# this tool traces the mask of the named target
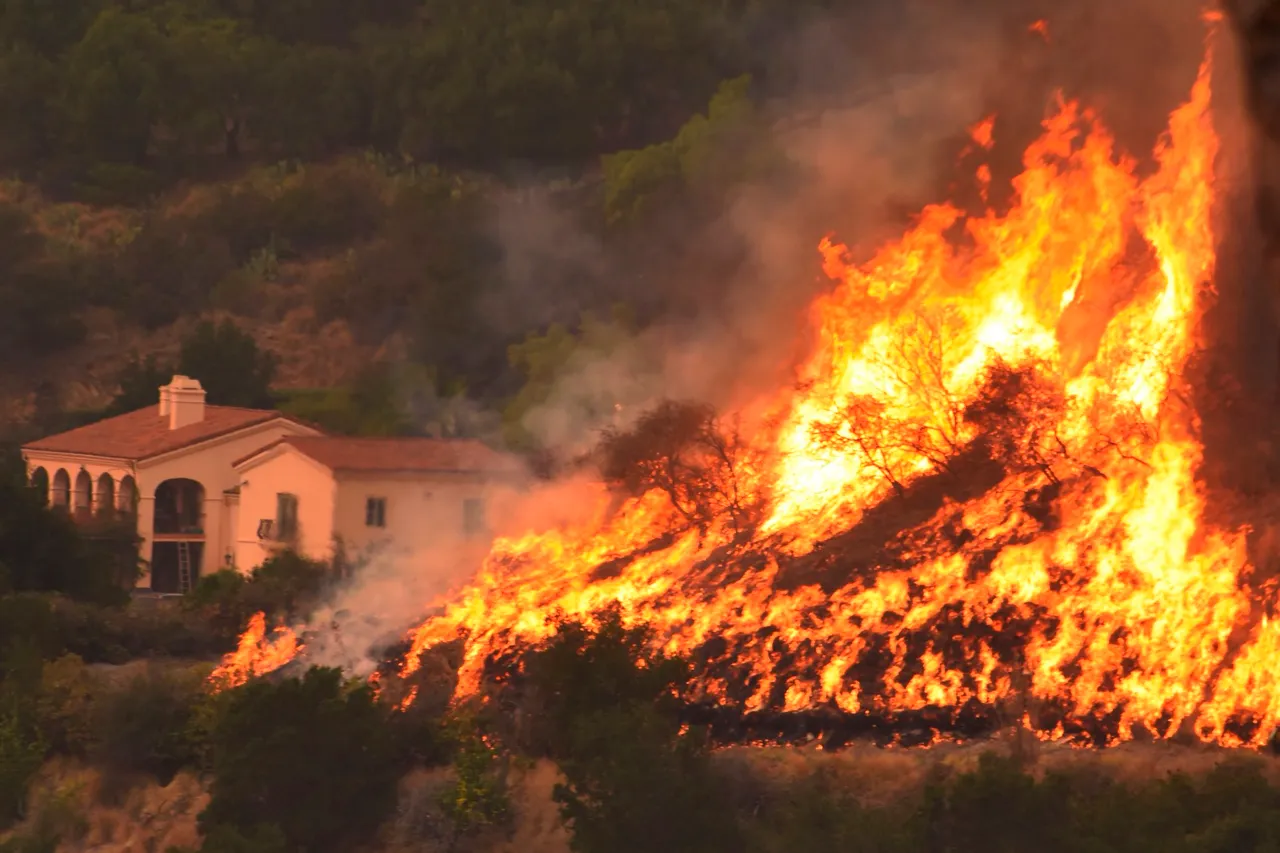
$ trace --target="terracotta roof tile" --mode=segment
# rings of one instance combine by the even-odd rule
[[[461,439],[405,438],[361,438],[318,436],[288,436],[277,442],[292,446],[305,455],[335,471],[360,472],[459,472],[518,473],[522,468],[514,458],[491,449],[480,441]]]
[[[170,431],[168,418],[160,416],[158,404],[31,442],[23,450],[73,453],[139,461],[285,416],[276,411],[206,405],[203,421]]]

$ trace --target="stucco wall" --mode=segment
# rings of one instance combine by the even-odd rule
[[[391,542],[398,548],[412,551],[475,542],[488,543],[485,536],[467,536],[464,529],[464,502],[470,498],[487,502],[488,491],[484,481],[477,475],[440,474],[370,476],[342,475],[338,481],[334,531],[340,534],[349,550],[357,551],[376,544]],[[382,529],[366,526],[366,505],[369,498],[386,499],[386,527]]]
[[[234,462],[287,435],[314,434],[311,430],[288,422],[281,421],[249,429],[166,456],[138,464],[139,502],[139,531],[144,537],[142,554],[148,556],[151,550],[156,488],[164,481],[175,478],[192,479],[204,487],[205,547],[200,573],[205,574],[224,568],[227,552],[233,552],[234,531],[227,527],[223,493],[238,484],[238,476],[233,467]]]
[[[278,493],[290,493],[298,496],[298,531],[297,550],[306,556],[316,559],[327,559],[331,554],[334,520],[335,484],[330,470],[289,448],[282,448],[238,473],[240,492],[235,550],[235,565],[242,572],[250,571],[272,555],[275,546],[260,541],[257,534],[260,520],[276,518]]]

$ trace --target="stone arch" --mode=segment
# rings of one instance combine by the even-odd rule
[[[137,489],[135,479],[130,475],[126,475],[121,479],[116,492],[116,509],[118,513],[132,515],[136,513],[137,497]]]
[[[48,504],[50,500],[51,483],[47,470],[42,467],[37,467],[30,473],[30,486],[40,497],[43,503]]]
[[[96,484],[94,496],[94,505],[96,512],[99,516],[110,517],[115,515],[116,509],[116,485],[111,473],[104,473],[99,476]]]
[[[53,506],[64,509],[70,509],[71,483],[68,472],[64,469],[59,469],[55,474],[52,481],[51,500]]]
[[[92,503],[93,483],[92,478],[88,471],[82,468],[78,473],[75,480],[73,498],[73,511],[77,517],[88,515],[92,513]]]
[[[200,482],[185,478],[174,478],[158,484],[155,492],[153,529],[156,534],[203,534],[205,490]]]

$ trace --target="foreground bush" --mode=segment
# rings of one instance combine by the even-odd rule
[[[124,607],[105,607],[39,594],[0,596],[0,650],[19,642],[31,646],[45,659],[53,659],[68,653],[77,655],[88,663],[121,663],[138,658],[161,657],[188,658],[213,658],[223,653],[228,649],[227,641],[196,615],[186,613],[169,603],[133,602]]]
[[[573,849],[582,853],[641,853],[652,850],[695,853],[738,852],[743,844],[723,785],[711,768],[706,743],[699,732],[685,729],[678,718],[678,694],[688,679],[688,662],[652,651],[648,630],[624,626],[618,611],[605,614],[598,628],[566,623],[548,645],[526,657],[524,666],[538,721],[533,727],[537,742],[557,760],[565,780],[553,793],[562,817],[573,834]]]
[[[247,576],[233,570],[224,570],[202,577],[197,585],[184,599],[183,607],[195,615],[225,642],[234,641],[253,614],[264,611],[269,621],[292,621],[304,617],[321,599],[336,575],[326,563],[310,560],[290,551],[272,557]]]
[[[300,678],[256,681],[234,691],[211,736],[211,802],[200,818],[202,831],[211,837],[219,827],[229,826],[241,833],[253,833],[266,824],[278,826],[291,848],[312,851],[350,850],[371,835],[394,808],[397,781],[405,768],[392,737],[391,710],[379,704],[368,686],[345,683],[339,670],[314,668]]]
[[[149,668],[103,693],[94,704],[93,722],[94,738],[91,757],[114,780],[126,781],[132,778],[149,776],[166,785],[182,768],[197,764],[201,745],[193,742],[192,732],[198,708],[205,696],[205,683],[201,673],[193,670],[162,672]]]

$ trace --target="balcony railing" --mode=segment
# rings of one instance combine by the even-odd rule
[[[279,523],[277,519],[260,519],[257,529],[257,537],[261,543],[279,546],[287,546],[295,543],[297,538],[297,531]]]
[[[196,516],[182,515],[157,512],[155,516],[153,533],[160,534],[204,535],[204,515]]]

